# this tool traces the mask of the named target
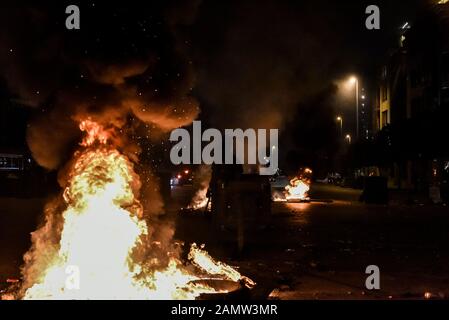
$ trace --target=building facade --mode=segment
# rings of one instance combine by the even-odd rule
[[[407,23],[401,28],[399,46],[388,54],[384,64],[380,69],[379,74],[374,121],[381,150],[386,151],[381,157],[382,174],[389,177],[389,187],[421,189],[425,190],[430,186],[443,185],[447,184],[449,163],[449,146],[445,141],[449,133],[449,80],[449,9],[447,4],[430,8],[427,12],[423,12],[411,27]]]

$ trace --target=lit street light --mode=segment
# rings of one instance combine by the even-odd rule
[[[339,116],[335,119],[340,122],[340,131],[342,137],[343,135],[343,118],[340,116]]]
[[[351,137],[348,133],[345,138],[346,139],[347,139],[349,144],[351,144]]]
[[[349,82],[351,85],[355,85],[356,101],[356,136],[358,139],[359,131],[359,90],[359,82],[357,77],[353,76],[349,78]],[[364,95],[363,98],[364,100]]]

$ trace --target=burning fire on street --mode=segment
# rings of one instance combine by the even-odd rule
[[[119,2],[103,1],[4,1],[0,8],[0,314],[28,311],[46,316],[86,315],[77,304],[103,311],[164,315],[160,319],[197,317],[262,315],[280,317],[294,313],[306,314],[301,307],[281,300],[449,300],[449,147],[446,141],[449,125],[449,0],[368,1],[216,1],[208,0]],[[107,303],[72,303],[63,314],[35,300],[112,300]],[[116,300],[129,300],[130,308]]]
[[[69,164],[67,184],[63,192],[64,205],[65,209],[46,216],[46,224],[32,234],[33,246],[25,255],[25,265],[22,271],[24,282],[16,298],[31,299],[195,299],[202,294],[217,293],[217,290],[200,281],[207,279],[221,279],[244,283],[247,287],[252,287],[255,283],[230,266],[214,260],[202,247],[192,243],[188,257],[188,263],[183,262],[175,252],[166,252],[166,256],[148,261],[136,257],[148,248],[149,227],[143,216],[143,208],[138,198],[138,194],[141,184],[139,177],[135,172],[133,162],[115,147],[113,141],[114,132],[87,118],[79,124],[80,130],[84,132],[84,138]],[[78,281],[73,281],[70,276],[75,272],[79,275]],[[57,234],[58,242],[52,241],[51,236]],[[56,223],[62,211],[61,224]]]
[[[289,183],[283,190],[282,194],[275,194],[273,200],[276,202],[286,202],[291,201],[289,202],[302,201],[309,201],[310,199],[308,195],[309,190],[310,190],[312,169],[306,168],[301,170],[299,174],[289,181]]]
[[[197,190],[190,203],[187,207],[187,209],[192,210],[198,210],[202,209],[207,210],[211,207],[210,195],[208,193],[212,175],[212,170],[210,165],[203,165],[198,168],[195,178],[198,182],[196,188]]]
[[[208,188],[206,187],[207,188],[202,188],[199,190],[197,192],[194,196],[191,202],[187,208],[190,209],[194,210],[205,209],[207,210],[210,205],[210,202],[208,197],[207,196]]]

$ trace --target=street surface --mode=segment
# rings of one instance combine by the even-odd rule
[[[449,298],[449,208],[444,206],[395,204],[390,206],[362,204],[358,202],[360,191],[332,186],[315,184],[311,193],[312,203],[273,203],[271,217],[268,223],[245,237],[245,251],[240,255],[229,249],[235,241],[225,232],[221,235],[210,227],[210,218],[200,212],[179,214],[179,209],[188,203],[193,191],[187,187],[177,187],[172,190],[173,201],[168,207],[168,217],[175,216],[176,226],[175,237],[187,242],[205,243],[211,255],[234,266],[238,266],[241,272],[259,283],[252,293],[252,298],[297,299],[421,299],[427,291],[431,298]],[[18,277],[23,253],[29,248],[29,233],[36,228],[45,199],[24,199],[0,198],[0,285],[4,286],[8,278]],[[365,287],[365,268],[369,265],[377,265],[380,269],[380,290],[369,291]]]
[[[254,293],[256,297],[262,298],[271,294],[270,298],[283,299],[423,299],[426,292],[433,298],[449,298],[449,208],[444,206],[395,204],[390,206],[382,205],[366,205],[358,202],[360,191],[328,185],[314,184],[311,194],[312,203],[273,203],[270,224],[246,240],[249,248],[233,264],[241,266],[242,273],[254,278],[259,284]],[[182,220],[182,224],[178,224],[178,230],[182,229],[187,234],[189,228],[196,228],[195,237],[186,237],[192,242],[196,236],[206,243],[214,243],[212,238],[207,239],[200,236],[207,233],[208,224],[201,225],[200,218],[190,224],[191,216]],[[377,265],[380,269],[380,290],[369,291],[365,287],[366,276],[365,270],[368,265]],[[223,255],[222,260],[229,261],[229,256]]]

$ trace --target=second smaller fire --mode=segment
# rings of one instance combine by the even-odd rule
[[[309,201],[310,199],[308,194],[310,190],[312,170],[308,168],[300,170],[299,174],[290,180],[282,192],[283,193],[277,192],[273,195],[273,200],[277,202],[283,202],[290,201],[288,202],[303,201]]]

